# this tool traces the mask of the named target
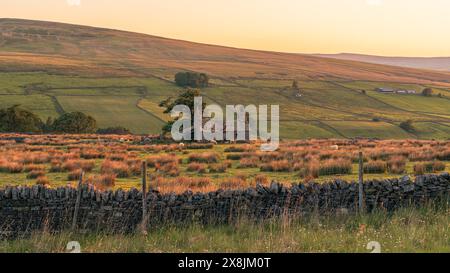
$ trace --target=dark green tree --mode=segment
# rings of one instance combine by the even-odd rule
[[[41,119],[33,113],[22,108],[18,104],[13,106],[5,109],[0,109],[0,131],[3,132],[31,133],[38,133],[42,132],[43,128],[43,123]]]
[[[298,83],[298,81],[297,80],[293,80],[292,87],[293,89],[298,91],[300,89]]]
[[[182,87],[203,88],[208,87],[209,83],[209,76],[203,73],[189,72],[180,72],[175,75],[175,81],[177,85]]]
[[[196,89],[191,89],[189,88],[185,90],[174,100],[171,97],[163,101],[159,105],[160,107],[164,107],[165,109],[164,113],[170,113],[176,105],[185,105],[189,107],[191,112],[192,122],[193,127],[193,118],[195,109],[194,106],[194,101],[195,97],[201,96],[200,90]],[[175,121],[172,120],[165,124],[162,129],[162,133],[165,134],[171,132],[172,126]],[[203,103],[202,106],[202,110],[204,110],[207,104]]]
[[[126,128],[121,126],[116,126],[118,127],[111,127],[99,129],[97,131],[98,134],[104,134],[121,135],[126,135],[131,134],[130,130]]]
[[[415,130],[414,126],[413,125],[413,120],[409,119],[409,120],[402,122],[401,122],[399,126],[404,130],[408,132],[414,132]]]
[[[80,112],[74,112],[70,113],[66,113],[62,115],[54,121],[53,126],[53,131],[61,133],[83,134],[86,133],[95,133],[97,129],[96,120],[92,117]]]
[[[425,88],[424,90],[423,88],[422,94],[423,96],[430,97],[433,95],[433,89],[431,88]]]
[[[52,117],[48,117],[44,125],[43,126],[43,131],[46,132],[52,132],[53,130],[54,119]]]

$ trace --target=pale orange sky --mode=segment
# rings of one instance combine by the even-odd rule
[[[347,52],[394,56],[450,56],[450,0],[0,0],[0,18],[22,18],[63,22],[127,30],[192,41],[246,48],[303,53],[332,53]]]

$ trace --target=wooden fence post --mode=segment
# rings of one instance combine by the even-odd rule
[[[142,228],[141,226],[143,235],[147,234],[147,220],[148,222],[147,215],[147,162],[143,160],[142,165]]]
[[[81,174],[78,182],[77,193],[77,197],[75,205],[75,208],[73,216],[72,226],[71,228],[73,232],[76,229],[77,221],[81,199],[82,191],[82,184],[84,176],[84,172],[81,172]]]
[[[364,187],[363,182],[364,184],[363,171],[364,173],[363,164],[364,164],[363,159],[363,154],[361,150],[359,153],[359,168],[358,172],[359,174],[359,178],[358,201],[358,208],[360,213],[364,213]]]

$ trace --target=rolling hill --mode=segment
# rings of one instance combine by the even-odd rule
[[[356,61],[379,64],[395,66],[435,70],[450,71],[450,57],[394,57],[378,56],[358,54],[344,53],[339,54],[319,54],[315,56],[324,57],[345,60],[349,60]]]
[[[354,137],[407,138],[450,138],[450,72],[399,67],[297,54],[250,50],[202,44],[122,31],[58,23],[15,19],[0,19],[0,103],[2,107],[17,104],[36,112],[44,119],[70,111],[80,110],[94,116],[102,127],[120,125],[130,128],[134,133],[158,133],[167,118],[158,106],[158,102],[167,97],[175,95],[181,90],[173,83],[174,73],[181,71],[195,71],[208,73],[211,78],[211,86],[202,91],[206,101],[221,105],[232,104],[280,104],[281,132],[283,138]],[[383,94],[373,91],[378,87],[387,87],[420,91],[426,87],[431,87],[442,95],[428,98],[417,95]],[[415,120],[416,131],[411,133],[401,129],[398,124],[408,119]],[[293,79],[297,81],[301,90],[301,96],[291,87]]]

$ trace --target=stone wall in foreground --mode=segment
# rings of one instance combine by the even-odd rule
[[[245,190],[225,191],[221,190],[208,193],[161,194],[157,192],[149,192],[147,200],[148,220],[150,225],[173,223],[187,224],[194,221],[202,223],[227,223],[242,217],[253,219],[262,219],[283,215],[301,215],[308,212],[331,213],[346,211],[351,212],[355,211],[358,201],[358,184],[338,180],[333,182],[321,183],[295,184],[288,188],[274,182],[268,187],[259,186]],[[9,187],[0,190],[0,234],[4,236],[26,233],[35,230],[61,230],[70,228],[77,196],[77,190],[69,187],[51,189],[36,185],[31,187]],[[83,185],[79,215],[77,223],[80,230],[106,230],[110,232],[132,232],[142,222],[142,193],[135,189],[126,192],[121,190],[100,192],[88,185]],[[418,205],[441,199],[448,200],[450,191],[450,175],[446,173],[439,175],[431,175],[419,176],[413,181],[407,176],[400,179],[392,179],[367,181],[364,186],[365,204],[368,211],[378,208],[391,211],[400,207],[414,204]]]

